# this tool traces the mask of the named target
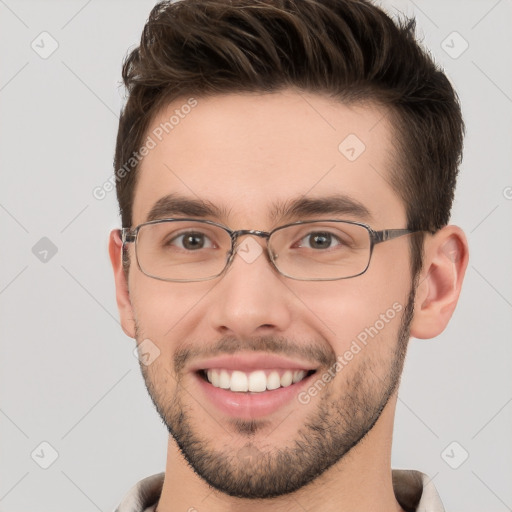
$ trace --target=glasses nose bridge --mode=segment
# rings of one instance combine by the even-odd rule
[[[246,235],[250,235],[257,236],[261,238],[265,238],[267,240],[267,244],[270,237],[271,233],[259,230],[237,230],[239,231],[235,231],[231,232],[231,236],[233,244],[233,248],[235,247],[237,240],[238,242],[239,237]]]
[[[266,239],[266,245],[265,249],[267,256],[271,263],[275,266],[275,264],[273,261],[274,257],[272,253],[271,249],[269,245],[269,240],[272,233],[264,231],[258,230],[240,230],[236,231],[232,231],[231,234],[232,245],[231,254],[226,266],[229,266],[233,260],[234,257],[237,252],[237,244],[239,237],[247,235],[255,236]]]

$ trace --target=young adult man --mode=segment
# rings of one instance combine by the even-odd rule
[[[166,472],[139,482],[118,506],[118,512],[153,511],[379,511],[444,510],[438,495],[427,476],[415,471],[391,470],[391,443],[398,388],[409,338],[432,338],[444,330],[458,300],[469,252],[463,232],[448,222],[462,146],[463,124],[457,98],[447,79],[413,39],[414,22],[395,24],[382,10],[364,0],[205,0],[157,4],[145,27],[140,46],[129,54],[122,72],[129,96],[120,120],[115,159],[116,179],[123,229],[111,232],[110,249],[123,331],[138,342],[141,370],[149,393],[169,432]]]

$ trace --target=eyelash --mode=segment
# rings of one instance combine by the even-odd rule
[[[169,246],[174,244],[172,243],[181,238],[182,241],[181,244],[183,243],[183,237],[186,237],[188,235],[199,235],[210,241],[211,245],[217,247],[217,246],[207,234],[193,231],[189,231],[175,235],[168,241],[164,242],[163,246]],[[316,234],[326,234],[332,237],[331,241],[335,241],[338,243],[335,245],[346,245],[346,243],[333,233],[325,231],[312,231],[307,233],[297,240],[299,244],[304,240],[309,237]],[[300,245],[296,245],[297,241],[292,247],[301,247]],[[183,246],[178,248],[186,250]],[[331,246],[327,249],[332,249],[333,247]],[[213,248],[211,247],[205,247],[208,248]]]

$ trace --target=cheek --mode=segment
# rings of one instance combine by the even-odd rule
[[[361,301],[352,296],[348,300],[340,299],[338,307],[329,306],[329,310],[325,312],[324,317],[332,332],[332,345],[337,354],[349,350],[352,344],[357,340],[364,346],[372,339],[378,338],[382,340],[383,344],[388,347],[395,342],[404,305],[402,300],[396,300],[396,297],[382,298],[370,301],[367,296]]]
[[[184,333],[198,323],[201,316],[201,302],[213,285],[202,283],[175,283],[160,281],[144,276],[136,275],[130,283],[130,294],[134,314],[141,336],[154,340],[161,350],[169,352],[177,347],[170,347],[169,339],[182,339]]]
[[[326,282],[314,290],[304,288],[297,292],[312,313],[309,317],[314,329],[320,327],[336,354],[343,354],[352,347],[357,351],[353,342],[357,341],[362,347],[374,339],[381,340],[375,350],[384,353],[395,344],[402,316],[408,300],[410,281],[407,273],[388,268],[376,270],[349,280]]]

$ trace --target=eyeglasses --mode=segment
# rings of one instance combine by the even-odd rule
[[[359,222],[340,220],[316,220],[296,222],[278,227],[269,232],[254,230],[243,230],[233,231],[221,224],[207,220],[171,218],[146,222],[134,228],[122,228],[121,233],[124,252],[126,243],[135,243],[136,260],[139,268],[145,275],[159,280],[177,282],[188,282],[208,280],[218,277],[226,271],[241,246],[237,243],[240,236],[249,235],[267,239],[267,250],[269,261],[281,275],[292,279],[310,281],[323,281],[345,279],[361,275],[368,269],[374,246],[380,243],[415,232],[408,229],[390,229],[375,231],[369,226]]]

